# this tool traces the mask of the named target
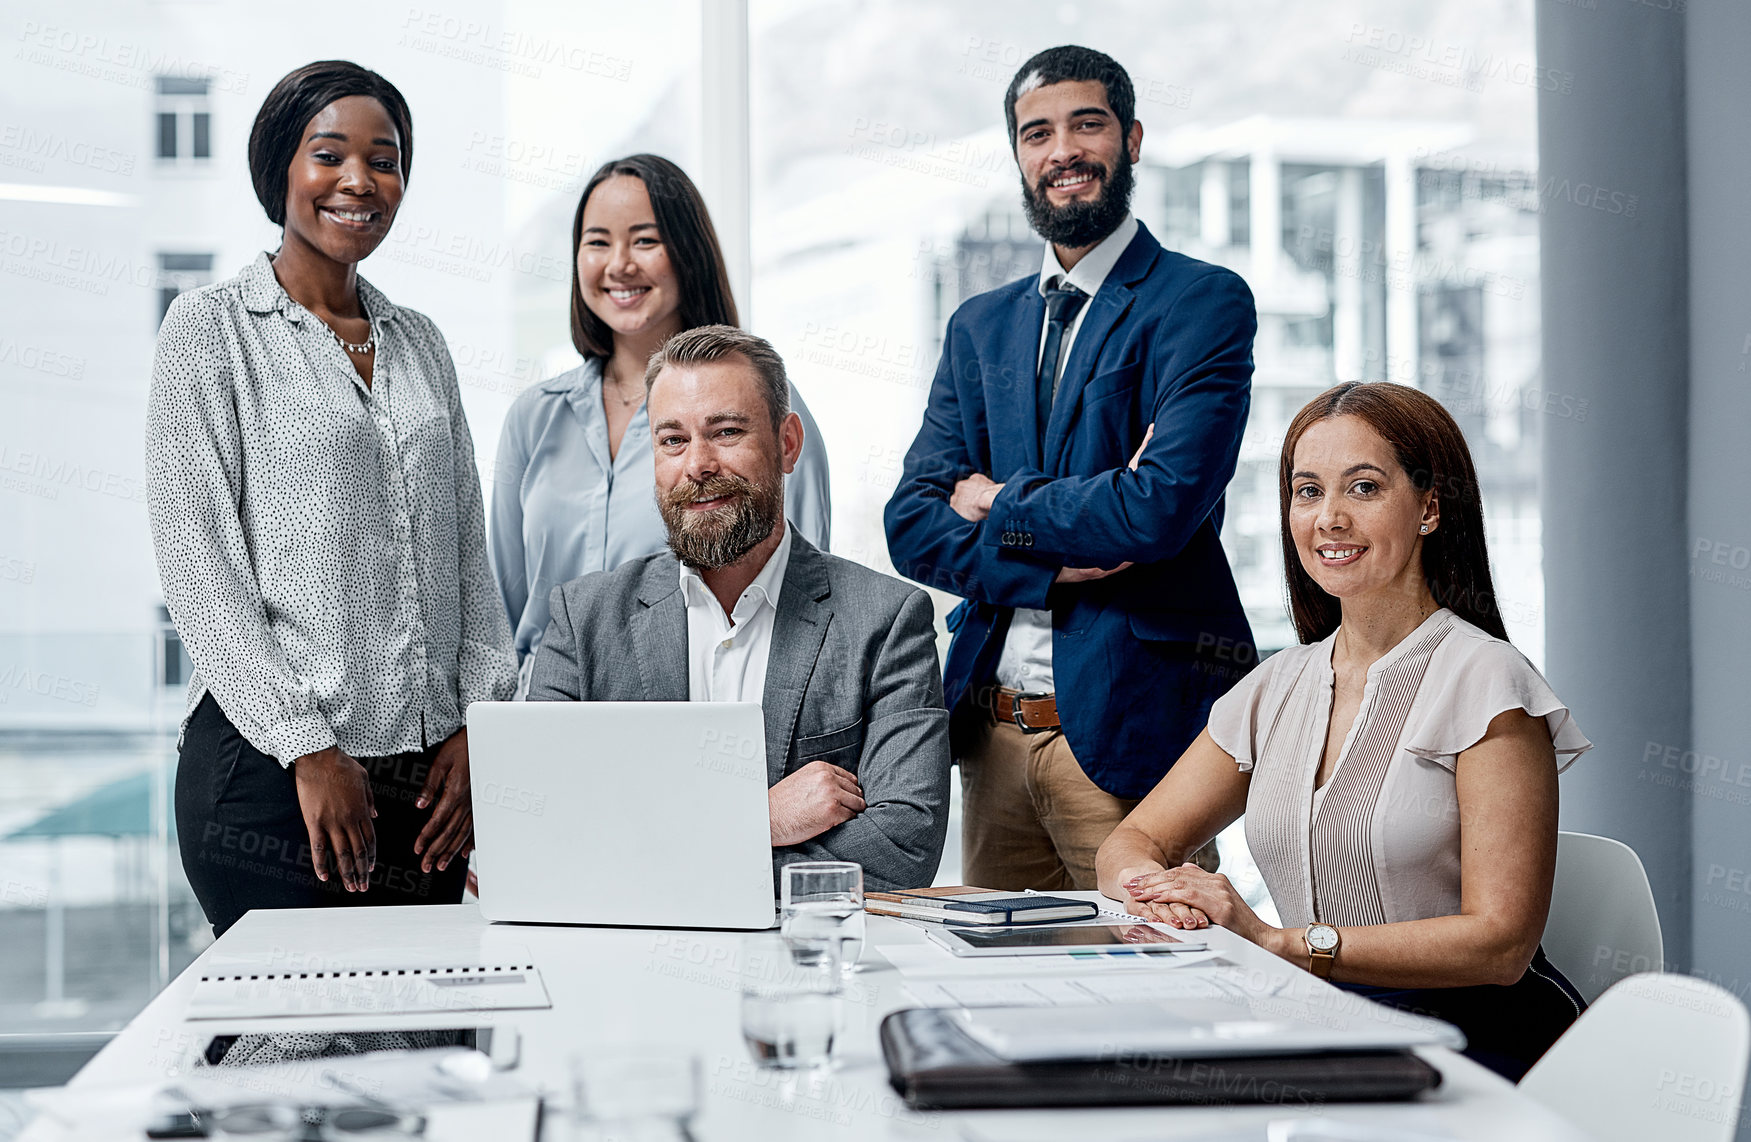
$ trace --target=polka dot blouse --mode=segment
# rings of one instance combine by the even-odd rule
[[[508,626],[487,566],[480,485],[451,357],[431,320],[395,305],[361,278],[358,291],[377,338],[373,385],[365,386],[327,325],[284,293],[265,253],[237,277],[175,298],[158,336],[147,426],[147,486],[154,546],[166,603],[194,663],[187,711],[208,691],[250,744],[285,764],[334,744],[355,756],[384,756],[437,744],[461,727],[469,701],[510,697],[516,676]]]

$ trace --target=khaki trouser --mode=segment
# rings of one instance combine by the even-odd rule
[[[963,795],[962,824],[963,882],[973,886],[1006,890],[1096,890],[1095,858],[1101,844],[1138,802],[1113,796],[1100,789],[1082,770],[1061,730],[1026,735],[1017,727],[985,716],[982,730],[960,762]],[[1217,865],[1214,841],[1196,854],[1194,861],[1213,871]]]

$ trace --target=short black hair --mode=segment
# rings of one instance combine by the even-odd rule
[[[1005,93],[1004,106],[1010,144],[1013,152],[1017,144],[1018,132],[1015,108],[1018,97],[1040,87],[1068,81],[1099,81],[1105,89],[1108,104],[1117,118],[1122,136],[1128,136],[1134,119],[1135,109],[1134,89],[1128,73],[1116,60],[1099,51],[1078,45],[1062,45],[1039,52],[1024,63],[1012,79]]]
[[[338,99],[359,95],[375,98],[385,109],[398,133],[401,171],[404,183],[410,175],[413,144],[410,109],[400,91],[382,75],[346,60],[327,60],[310,63],[287,74],[270,91],[256,117],[249,139],[249,164],[254,190],[272,223],[283,226],[285,221],[288,169],[302,142],[303,130],[320,111]]]

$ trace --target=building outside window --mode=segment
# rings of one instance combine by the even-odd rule
[[[158,265],[158,301],[157,318],[161,324],[172,301],[181,293],[213,282],[214,255],[210,253],[182,253],[160,252],[157,257]]]
[[[206,78],[162,75],[156,78],[156,157],[161,161],[206,160],[211,158],[211,116],[209,96],[210,81]]]

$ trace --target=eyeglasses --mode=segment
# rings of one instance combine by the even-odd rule
[[[363,1142],[368,1139],[394,1139],[423,1137],[427,1128],[425,1116],[379,1107],[350,1107],[296,1106],[280,1102],[240,1105],[193,1113],[197,1124],[209,1126],[209,1136],[222,1139],[281,1140],[285,1142]]]

